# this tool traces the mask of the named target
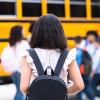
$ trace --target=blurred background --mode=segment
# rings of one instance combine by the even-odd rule
[[[68,48],[70,49],[75,47],[78,48],[85,49],[90,55],[92,59],[91,53],[92,47],[90,46],[87,47],[87,41],[91,43],[97,42],[99,46],[100,42],[100,41],[95,41],[98,36],[99,38],[100,34],[100,0],[0,0],[0,56],[1,56],[3,49],[8,45],[9,37],[11,32],[12,27],[17,26],[19,25],[23,27],[23,37],[29,42],[30,40],[32,29],[34,26],[34,24],[38,17],[46,14],[51,13],[57,16],[60,20],[63,26],[64,32],[66,37],[66,41],[68,44]],[[5,72],[5,68],[3,64],[0,64],[0,100],[14,100],[14,96],[16,95],[16,87],[12,82],[12,81],[9,76],[12,74],[6,71]],[[83,92],[82,99],[83,100],[95,100],[93,99],[89,99]],[[75,96],[71,96],[71,99],[76,100],[78,100]],[[96,98],[94,99],[100,100],[99,96],[95,96]],[[80,44],[79,48],[76,44],[78,44],[80,43]],[[100,87],[99,85],[98,88],[100,93]],[[99,84],[100,86],[100,79],[99,77]],[[78,41],[76,40],[80,40],[80,42],[76,42]],[[100,74],[98,76],[100,77]]]

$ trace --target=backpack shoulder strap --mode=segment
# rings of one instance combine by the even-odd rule
[[[39,75],[43,75],[44,73],[44,71],[40,60],[36,52],[32,47],[31,49],[29,49],[27,50],[32,58],[36,67],[37,70]]]
[[[55,76],[59,76],[63,67],[65,60],[66,59],[68,54],[68,50],[63,50],[65,51],[61,52],[61,54],[57,63],[54,73]]]

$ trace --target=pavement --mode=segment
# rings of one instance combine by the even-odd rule
[[[0,85],[0,100],[14,100],[14,98],[16,94],[16,86],[13,84],[8,84],[4,85]]]
[[[70,100],[77,100],[76,97],[76,95],[72,95],[74,96],[70,96],[69,99]],[[83,92],[82,100],[89,100]],[[95,99],[93,100],[100,100],[100,97],[95,97]]]

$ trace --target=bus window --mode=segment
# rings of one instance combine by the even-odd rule
[[[64,0],[47,0],[47,9],[48,13],[51,13],[59,17],[65,17],[65,13]]]
[[[100,0],[92,0],[92,17],[99,18],[100,16]]]
[[[70,4],[71,12],[71,17],[86,17],[86,0],[70,0]]]
[[[16,15],[16,2],[15,4],[16,0],[0,0],[0,16],[9,16]]]
[[[22,3],[22,13],[23,17],[34,17],[32,16],[37,17],[42,15],[41,6],[41,0],[23,0]]]

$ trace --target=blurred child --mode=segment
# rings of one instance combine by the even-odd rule
[[[17,90],[17,92],[14,100],[23,100],[23,96],[21,92],[20,91],[20,60],[21,56],[26,49],[29,49],[29,45],[27,41],[23,39],[23,35],[22,32],[23,28],[20,26],[14,26],[11,30],[11,31],[9,39],[9,43],[3,50],[1,56],[1,60],[2,64],[4,67],[6,71],[10,73],[16,86]]]
[[[95,43],[96,49],[95,53],[93,57],[93,61],[92,72],[91,76],[93,77],[92,84],[95,94],[95,95],[100,97],[100,90],[97,89],[98,86],[100,86],[100,37],[96,39]]]
[[[90,80],[88,79],[90,79],[89,75],[91,72],[91,65],[90,67],[91,62],[91,58],[89,54],[88,55],[87,51],[82,50],[80,47],[81,41],[82,43],[82,38],[79,36],[78,35],[75,39],[75,45],[77,53],[76,54],[76,60],[80,69],[80,71],[82,75],[82,76],[85,86],[84,90],[82,92],[78,93],[77,98],[77,100],[83,100],[82,97],[82,93],[84,92],[87,96],[89,99],[90,100],[94,100],[93,92],[91,87],[90,84]]]
[[[91,56],[92,57],[94,55],[95,51],[95,41],[98,36],[97,32],[95,31],[88,31],[86,35],[85,48],[87,51]]]

